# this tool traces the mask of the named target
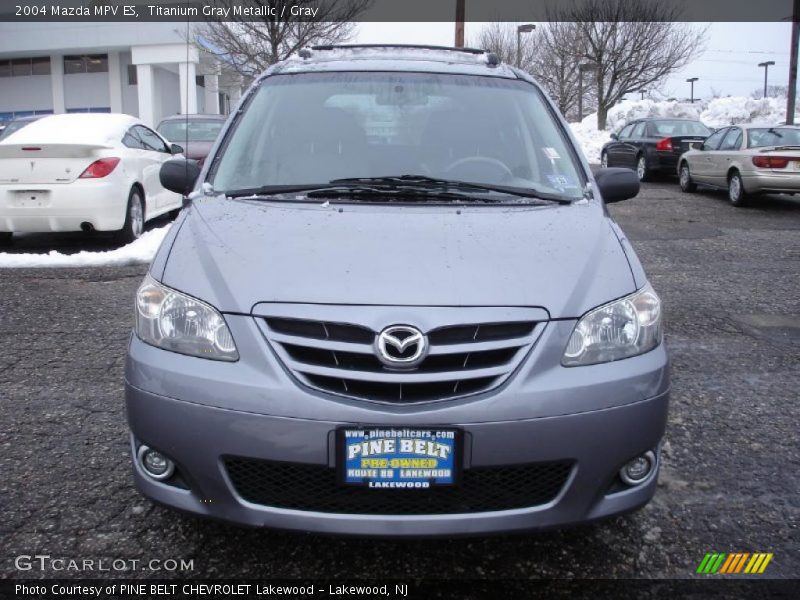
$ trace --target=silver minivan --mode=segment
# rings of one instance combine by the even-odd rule
[[[160,171],[163,186],[187,196],[186,206],[165,239],[136,295],[136,323],[127,356],[126,395],[136,485],[147,497],[180,510],[249,525],[340,534],[404,536],[475,534],[551,527],[602,518],[642,507],[655,491],[669,395],[668,356],[662,340],[661,305],[628,241],[604,205],[636,196],[640,185],[633,170],[609,168],[593,175],[557,109],[528,74],[499,62],[494,54],[478,50],[396,46],[314,47],[274,66],[255,81],[229,119],[203,167],[187,159],[172,159]]]

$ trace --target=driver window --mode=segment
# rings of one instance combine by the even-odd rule
[[[645,122],[639,122],[635,127],[631,135],[632,138],[636,139],[640,139],[644,137],[644,132],[646,124]]]

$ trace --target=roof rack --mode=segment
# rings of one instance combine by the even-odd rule
[[[483,58],[488,66],[493,67],[500,65],[499,57],[493,52],[482,49],[467,47],[455,47],[435,45],[400,44],[328,44],[326,45],[315,45],[308,48],[304,48],[298,51],[298,56],[303,59],[309,59],[313,58],[314,52],[321,52],[341,50],[380,49],[396,49],[427,50],[459,53]]]

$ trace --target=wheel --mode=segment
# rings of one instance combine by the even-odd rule
[[[11,245],[13,238],[13,234],[10,232],[0,232],[0,246],[6,246]]]
[[[603,151],[601,154],[601,158],[600,165],[601,168],[608,168],[608,157],[607,152]]]
[[[139,238],[144,230],[144,203],[140,191],[134,187],[130,191],[127,207],[126,218],[123,227],[115,235],[115,239],[120,243],[127,244]]]
[[[697,190],[697,186],[692,180],[689,167],[687,163],[682,163],[679,172],[679,181],[681,189],[684,193],[692,193]]]
[[[740,174],[736,171],[733,171],[729,177],[728,182],[728,194],[730,202],[733,206],[740,207],[745,205],[748,199],[742,181]]]
[[[646,159],[645,155],[639,155],[637,159],[637,165],[636,169],[637,175],[640,181],[647,181],[650,176]]]

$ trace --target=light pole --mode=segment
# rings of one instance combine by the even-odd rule
[[[764,68],[764,98],[768,97],[767,96],[767,92],[768,70],[769,66],[774,66],[776,61],[766,61],[758,64],[758,66]]]
[[[529,33],[536,29],[536,24],[523,24],[517,26],[517,35],[516,58],[516,64],[517,68],[521,68],[521,33]]]
[[[689,82],[691,86],[691,90],[690,101],[693,105],[694,101],[694,92],[693,94],[694,86],[694,82],[699,80],[699,78],[697,77],[694,77],[686,79],[686,82]]]
[[[579,65],[578,98],[578,102],[579,122],[583,120],[583,73],[587,71],[592,71],[597,69],[597,64],[593,63],[583,63]]]

